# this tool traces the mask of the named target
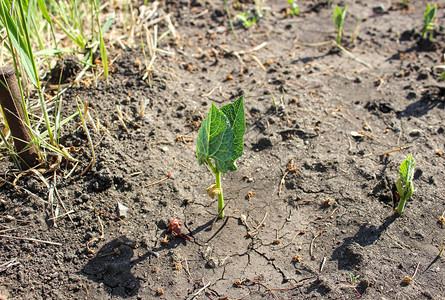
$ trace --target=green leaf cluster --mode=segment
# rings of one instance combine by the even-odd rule
[[[344,21],[346,15],[347,5],[342,9],[341,10],[337,4],[334,9],[333,19],[334,23],[337,27],[337,44],[340,44],[341,40],[342,29]]]
[[[424,13],[424,24],[422,32],[422,37],[425,38],[428,31],[433,31],[434,29],[434,21],[437,9],[437,5],[432,6],[428,3]],[[430,38],[432,38],[432,34],[431,33]]]
[[[400,197],[397,213],[400,215],[402,214],[405,204],[406,200],[410,198],[413,194],[414,190],[413,182],[415,162],[413,157],[409,154],[406,159],[402,163],[399,168],[399,178],[396,183],[397,191]]]
[[[243,13],[238,13],[238,19],[240,19],[242,23],[245,28],[249,28],[253,26],[253,25],[257,23],[258,16],[256,13],[253,18],[250,19],[249,17],[249,13],[250,12],[246,11]]]
[[[297,0],[288,0],[286,1],[290,4],[291,8],[290,13],[292,16],[296,16],[300,14],[300,12],[297,2]]]
[[[242,156],[243,152],[243,138],[246,127],[245,123],[244,104],[243,95],[234,102],[226,105],[219,109],[212,103],[206,118],[202,123],[198,133],[197,144],[197,150],[196,152],[199,165],[206,163],[211,167],[214,173],[224,173],[237,170],[235,163],[238,158]],[[210,159],[214,160],[215,166],[211,163]]]

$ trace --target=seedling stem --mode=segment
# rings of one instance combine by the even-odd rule
[[[213,103],[206,118],[202,123],[198,133],[197,145],[196,152],[199,165],[206,163],[210,168],[215,176],[216,184],[207,188],[208,195],[213,199],[215,195],[218,195],[218,218],[224,218],[224,203],[221,180],[221,173],[225,173],[228,171],[236,171],[237,169],[235,162],[243,153],[243,138],[245,131],[245,123],[243,95],[234,102],[226,105],[218,109]]]
[[[209,166],[214,174],[215,176],[215,182],[216,180],[215,188],[220,190],[218,194],[218,213],[219,213],[218,217],[220,218],[224,218],[224,201],[222,188],[221,181],[221,172],[217,171],[217,170],[210,160],[211,159],[207,159],[206,161]]]
[[[219,218],[223,218],[224,216],[224,203],[223,192],[221,186],[221,172],[217,172],[215,173],[216,181],[216,188],[221,189],[221,191],[218,195],[218,206]]]

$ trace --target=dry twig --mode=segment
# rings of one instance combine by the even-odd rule
[[[384,156],[394,152],[396,152],[408,149],[412,147],[413,146],[404,146],[406,147],[402,147],[395,149],[379,154],[379,156]]]
[[[258,232],[259,229],[263,224],[268,214],[268,212],[266,212],[262,220],[258,225],[253,231],[247,232],[246,236],[249,237],[251,237]]]
[[[296,238],[297,236],[301,234],[301,235],[306,233],[306,231],[307,230],[303,229],[296,233],[296,234],[292,240],[288,243],[284,245],[281,245],[271,246],[276,249],[279,248],[283,248],[288,246],[292,244]]]
[[[0,235],[0,237],[5,238],[15,239],[19,240],[23,240],[36,242],[53,245],[59,246],[63,246],[62,245],[61,243],[48,241],[31,238],[19,237],[12,236],[6,235]]]
[[[313,261],[316,257],[317,256],[313,255],[313,247],[315,239],[319,237],[324,231],[322,229],[312,240],[310,246],[310,256]]]
[[[100,240],[104,238],[104,228],[101,220],[98,214],[97,217],[97,218],[99,222],[101,231],[101,235],[99,237],[95,237],[90,240],[86,245],[88,252],[95,254],[95,251],[90,249],[89,247],[91,243],[97,240]]]

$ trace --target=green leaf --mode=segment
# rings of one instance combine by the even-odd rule
[[[413,180],[415,163],[413,157],[409,154],[406,159],[402,163],[399,169],[399,173],[400,177],[396,182],[396,187],[400,198],[398,206],[397,212],[400,216],[402,214],[407,199],[408,199],[412,196],[414,191],[414,187],[412,181]]]
[[[51,23],[51,19],[49,14],[46,8],[46,6],[44,0],[37,0],[38,4],[39,7],[42,14],[42,15],[48,23]]]
[[[21,63],[27,74],[32,84],[37,87],[36,75],[38,76],[34,71],[33,67],[33,63],[25,41],[26,41],[22,28],[9,13],[11,7],[7,7],[6,2],[1,1],[0,6],[0,22],[6,29],[7,34],[12,43],[11,47],[15,48],[17,51],[21,61]],[[23,21],[23,19],[19,19],[18,22]],[[17,18],[16,14],[13,15]]]
[[[339,25],[341,21],[341,11],[338,5],[337,4],[334,8],[334,11],[333,20],[336,25],[339,26]]]
[[[234,145],[234,136],[229,121],[225,115],[212,103],[210,110],[206,118],[202,123],[198,133],[197,144],[197,154],[198,164],[200,165],[212,158],[215,162],[216,171],[219,172],[225,173],[231,168]]]
[[[237,170],[235,163],[236,159],[242,156],[243,152],[243,137],[246,129],[243,98],[245,97],[241,95],[235,102],[227,104],[220,109],[224,114],[227,118],[229,122],[234,136],[233,149],[233,156],[231,162],[230,170],[233,171]]]
[[[415,163],[413,157],[409,154],[406,159],[402,163],[400,166],[399,170],[399,174],[403,184],[406,185],[413,180]]]
[[[425,26],[427,26],[434,20],[437,8],[437,6],[435,5],[431,7],[429,3],[428,2],[424,15],[424,22]]]
[[[335,24],[336,24],[338,28],[340,28],[344,25],[343,24],[345,18],[347,6],[346,6],[342,9],[341,10],[337,4],[334,9],[334,16],[333,20]]]

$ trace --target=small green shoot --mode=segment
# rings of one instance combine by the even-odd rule
[[[431,6],[428,2],[426,9],[424,13],[424,25],[422,31],[422,38],[424,38],[425,39],[428,32],[431,31],[430,35],[430,39],[434,38],[433,37],[432,32],[433,31],[435,27],[434,25],[434,21],[437,9],[437,5]]]
[[[297,2],[297,0],[287,0],[287,1],[290,5],[291,6],[290,10],[290,14],[293,16],[296,16],[300,14],[300,12]]]
[[[252,18],[249,18],[249,12],[247,11],[243,13],[238,13],[238,15],[237,17],[242,23],[245,28],[249,28],[256,24],[258,16],[258,15],[254,14],[256,15]]]
[[[341,10],[337,4],[334,9],[334,13],[333,18],[334,23],[337,27],[337,40],[336,38],[337,44],[340,44],[341,43],[342,31],[344,20],[346,15],[347,5],[342,9]]]
[[[332,6],[332,0],[328,0],[327,3],[328,8],[330,9]]]
[[[442,64],[443,65],[435,66],[436,69],[438,69],[442,70],[442,72],[440,76],[439,80],[444,80],[445,78],[445,53],[443,53],[442,52],[440,61]]]
[[[407,9],[408,9],[408,0],[403,0],[401,6],[402,4],[402,8]]]
[[[407,199],[409,199],[413,195],[414,189],[413,182],[415,162],[413,157],[409,154],[406,159],[401,164],[399,170],[399,174],[400,176],[396,183],[396,188],[400,198],[397,210],[398,215],[402,214]]]
[[[258,19],[263,17],[263,9],[264,11],[263,5],[265,0],[255,0],[255,8],[257,20]]]
[[[236,41],[238,39],[237,36],[235,29],[233,25],[233,24],[230,12],[229,11],[229,7],[227,3],[227,0],[224,0],[224,6],[229,22],[230,27]]]
[[[208,188],[207,192],[211,198],[218,194],[218,214],[219,218],[224,218],[224,203],[223,192],[221,184],[221,173],[238,170],[234,162],[243,155],[243,137],[246,129],[245,120],[243,95],[234,102],[226,105],[219,109],[212,103],[206,118],[202,123],[198,133],[196,152],[199,166],[206,162],[216,177],[216,184]],[[209,159],[213,159],[213,162]]]
[[[351,272],[350,274],[349,272],[350,281],[351,285],[355,285],[357,280],[360,276],[361,275],[355,275]]]

